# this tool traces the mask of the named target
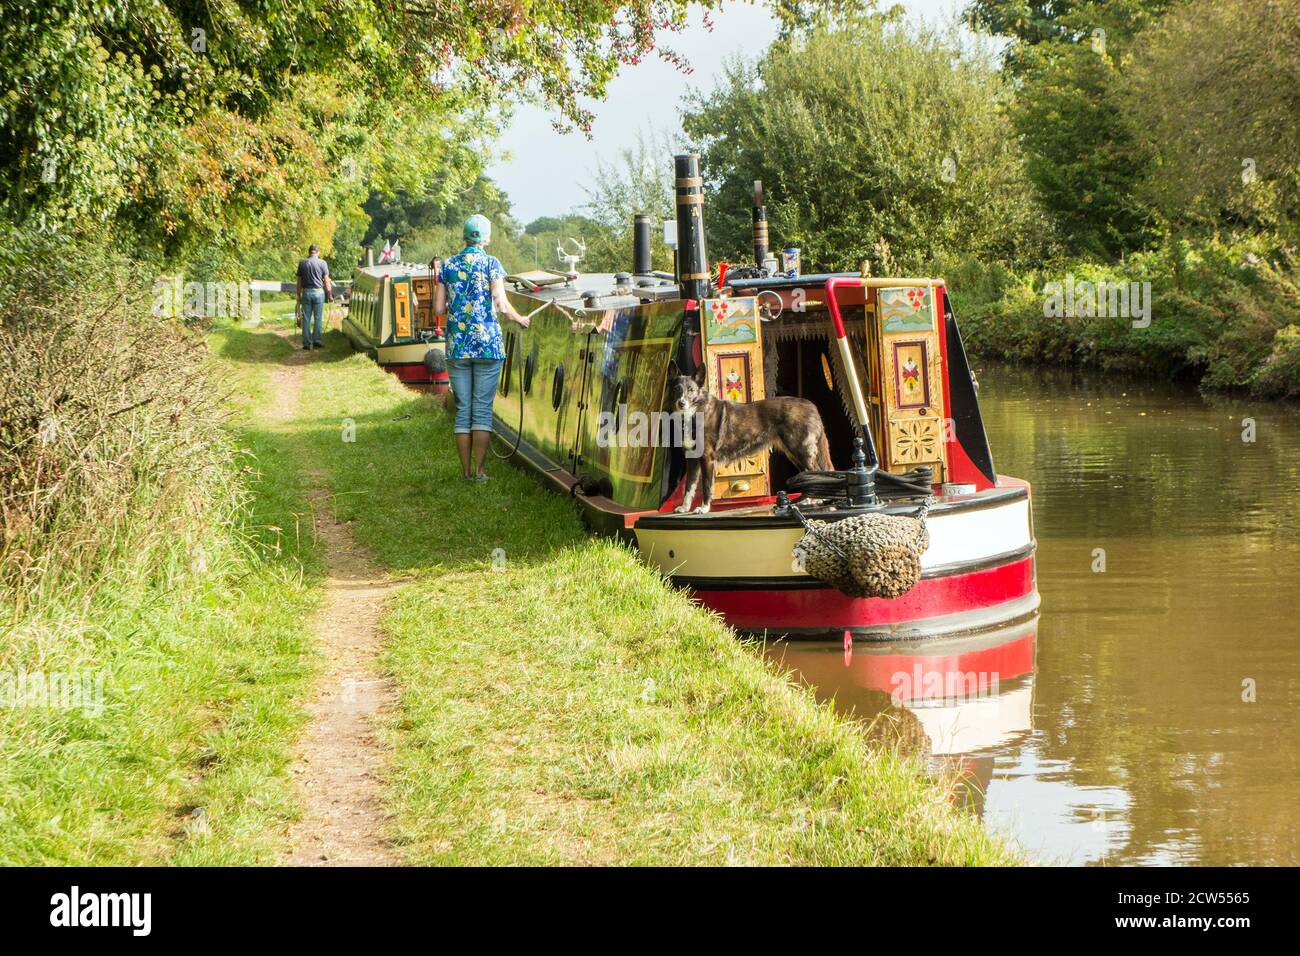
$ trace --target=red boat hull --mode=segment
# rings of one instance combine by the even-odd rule
[[[1034,560],[1032,556],[997,566],[920,580],[907,594],[893,599],[849,597],[832,588],[801,588],[692,590],[699,603],[723,615],[734,628],[751,632],[769,632],[805,636],[837,636],[846,630],[855,636],[895,637],[932,636],[952,631],[984,629],[1031,617],[1037,612]]]

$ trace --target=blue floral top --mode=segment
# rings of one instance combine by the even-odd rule
[[[491,292],[491,281],[505,277],[505,273],[500,261],[476,246],[469,246],[443,264],[439,279],[448,289],[446,358],[466,358],[505,359],[502,330],[495,316]]]

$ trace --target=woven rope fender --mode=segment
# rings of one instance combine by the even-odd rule
[[[930,546],[923,508],[916,516],[869,513],[830,522],[807,519],[794,508],[806,531],[794,548],[792,554],[806,572],[849,596],[861,598],[873,597],[894,598],[907,593],[921,577],[921,555]]]

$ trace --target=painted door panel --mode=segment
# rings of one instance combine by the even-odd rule
[[[935,483],[945,481],[946,463],[942,356],[940,347],[935,290],[928,287],[897,287],[876,289],[880,330],[881,396],[886,420],[880,440],[883,461],[889,470],[901,471],[924,465],[933,469]]]
[[[716,397],[740,403],[748,403],[764,398],[766,391],[757,298],[750,297],[704,300],[702,312],[707,387]],[[714,498],[750,497],[768,494],[768,465],[769,451],[717,466],[713,494]]]

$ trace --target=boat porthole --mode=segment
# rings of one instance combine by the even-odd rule
[[[563,402],[564,394],[565,370],[563,363],[557,366],[554,374],[551,401],[553,409],[558,409]]]
[[[523,392],[526,396],[531,393],[531,387],[536,367],[538,354],[535,347],[533,351],[528,355],[525,361],[523,371],[523,379],[522,384]]]
[[[670,549],[668,553],[669,558],[671,559],[675,558],[675,551],[671,549]]]

